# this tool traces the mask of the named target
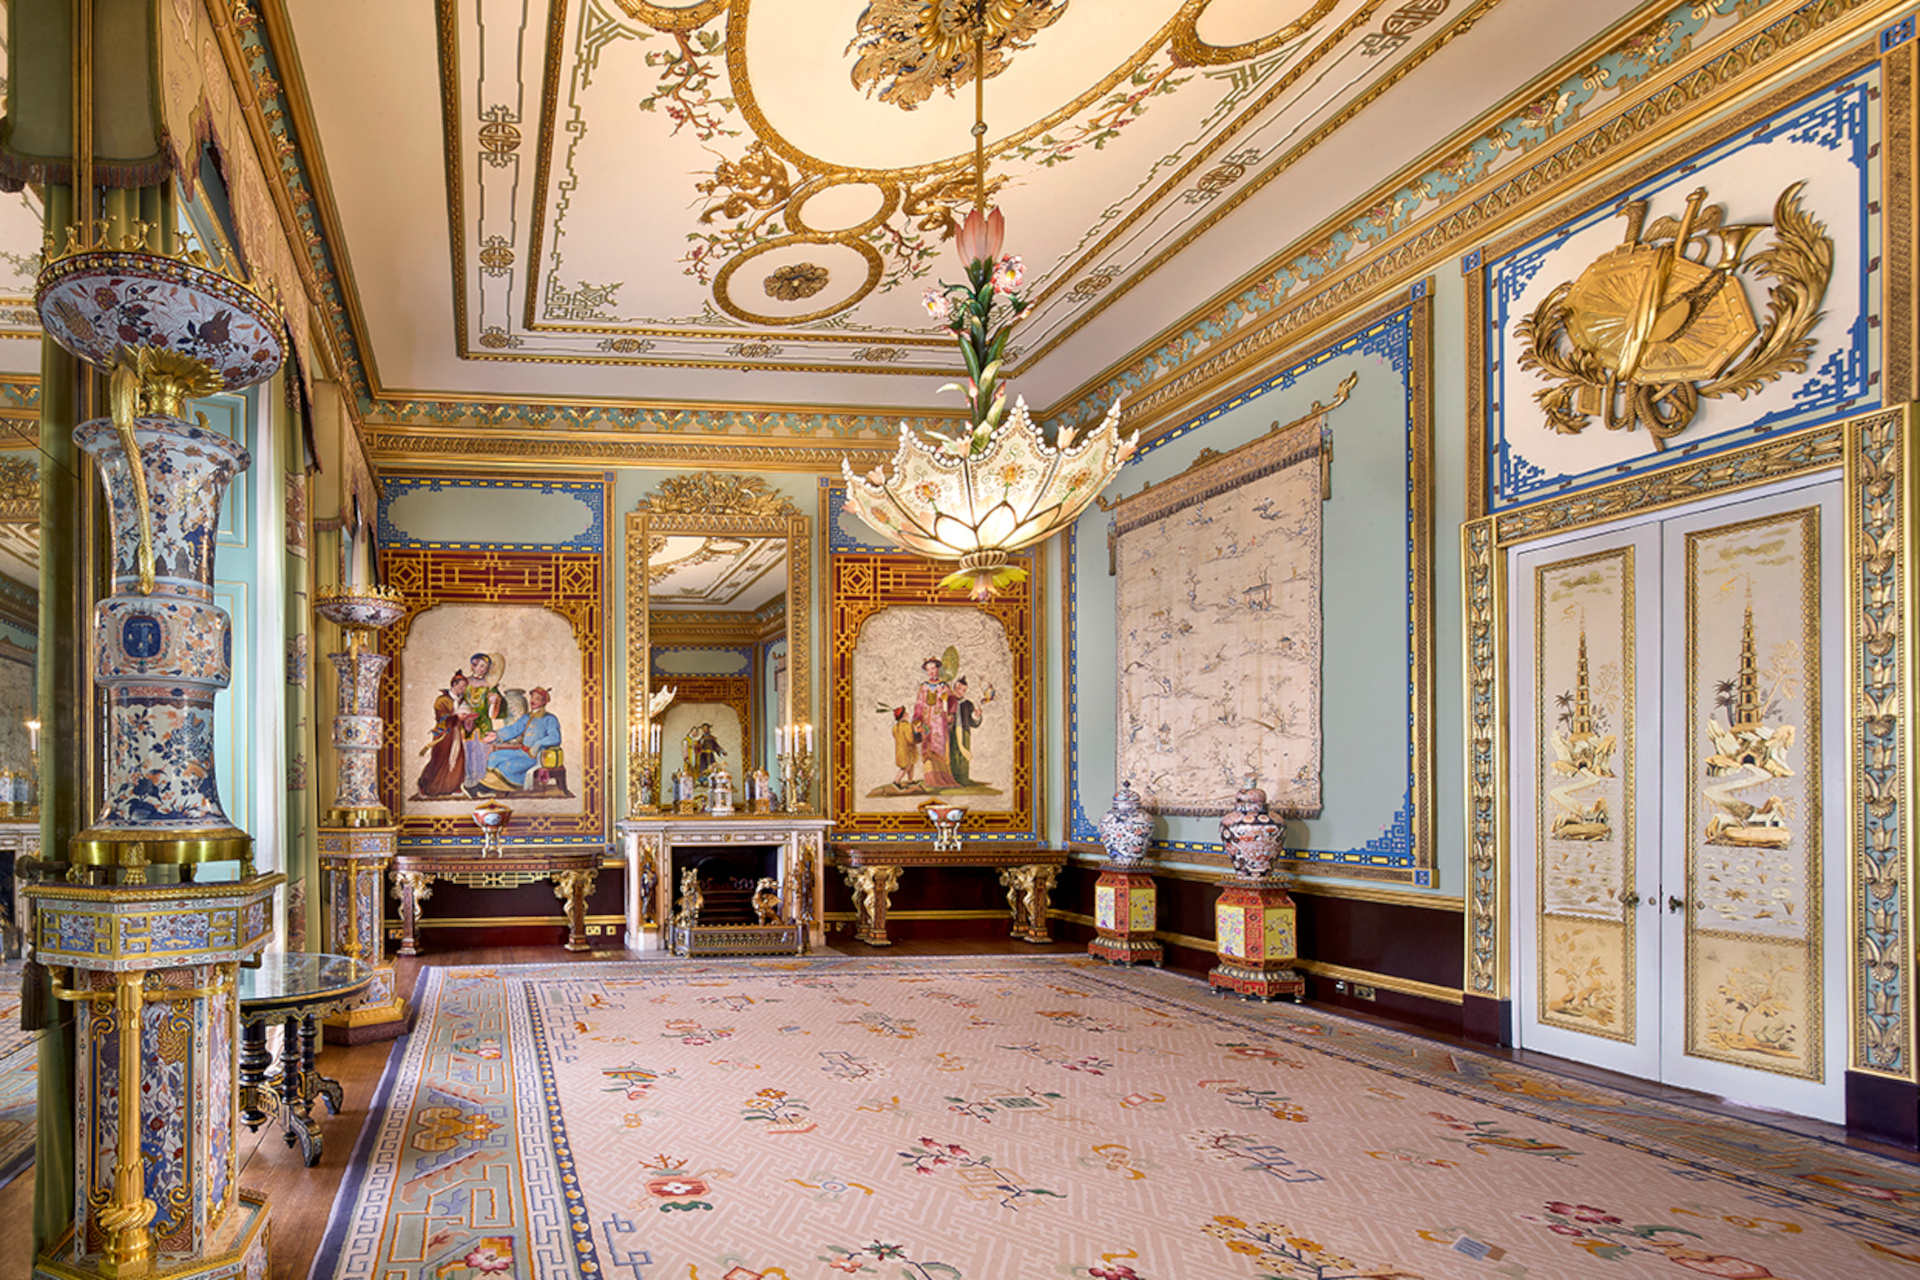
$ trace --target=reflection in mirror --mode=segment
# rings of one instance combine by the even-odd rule
[[[10,451],[0,455],[0,820],[38,821],[38,736],[36,661],[40,553],[38,452]]]
[[[791,502],[754,478],[705,474],[670,478],[628,517],[629,807],[644,814],[658,805],[683,812],[771,812],[781,777],[775,739],[782,727],[807,716],[810,694],[804,679],[805,613],[810,569],[806,519]]]
[[[779,722],[780,699],[771,675],[786,650],[787,537],[740,537],[722,534],[677,534],[651,537],[648,550],[649,630],[654,684],[676,689],[675,699],[659,716],[664,775],[689,777],[698,809],[709,808],[715,769],[724,769],[739,800],[751,801],[765,798],[761,784],[775,773],[769,726]]]

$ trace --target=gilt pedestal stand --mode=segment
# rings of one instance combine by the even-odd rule
[[[1296,957],[1295,904],[1279,880],[1236,878],[1222,879],[1215,909],[1216,943],[1219,962],[1208,974],[1209,986],[1264,1001],[1283,996],[1298,1000],[1304,993],[1305,983],[1291,967]]]
[[[1142,871],[1107,869],[1100,874],[1095,885],[1095,922],[1099,937],[1088,943],[1088,953],[1114,964],[1129,965],[1145,962],[1159,967],[1163,961],[1163,947],[1155,940],[1156,918],[1156,889],[1152,875]]]
[[[331,734],[339,765],[334,801],[319,829],[322,952],[352,957],[372,970],[373,977],[359,1006],[324,1020],[323,1037],[330,1044],[356,1044],[395,1038],[408,1032],[412,1018],[407,1000],[398,994],[394,968],[386,956],[382,890],[397,847],[397,828],[377,792],[377,758],[385,727],[378,713],[378,683],[389,657],[365,650],[366,637],[398,620],[405,608],[399,596],[378,588],[348,588],[316,592],[314,612],[348,631],[349,650],[327,655],[338,673],[336,711]]]
[[[407,1000],[398,994],[393,963],[386,957],[382,897],[388,870],[397,848],[397,825],[353,827],[321,826],[318,833],[322,894],[322,952],[350,956],[371,968],[373,974],[365,996],[355,1008],[324,1020],[323,1038],[330,1044],[357,1044],[396,1038],[411,1029],[411,1011]]]
[[[235,972],[271,939],[280,874],[255,875],[251,838],[225,815],[216,782],[214,698],[231,681],[232,621],[213,598],[215,532],[226,484],[251,461],[239,443],[183,418],[187,399],[256,385],[280,366],[284,326],[272,306],[245,283],[208,267],[204,255],[164,256],[146,250],[147,227],[138,227],[118,248],[74,243],[47,256],[35,300],[47,336],[110,376],[111,417],[78,425],[74,442],[96,461],[105,491],[112,587],[93,612],[94,681],[105,700],[103,778],[96,820],[69,843],[69,879],[27,888],[35,909],[34,958],[53,972],[57,996],[78,1005],[74,1067],[73,1219],[34,1262],[35,1277],[196,1280],[265,1275],[268,1268],[268,1200],[239,1188],[236,1174],[239,1014]],[[206,861],[238,864],[230,881],[195,885],[195,868]]]

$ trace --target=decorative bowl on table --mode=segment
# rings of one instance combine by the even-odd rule
[[[482,847],[483,854],[498,854],[502,852],[501,835],[514,812],[511,807],[497,800],[487,800],[475,806],[471,817],[483,832]]]
[[[935,829],[934,850],[939,851],[957,851],[961,846],[959,831],[968,810],[965,805],[937,800],[931,800],[921,805],[921,809]]]

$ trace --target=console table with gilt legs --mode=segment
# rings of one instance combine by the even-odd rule
[[[565,904],[568,932],[565,950],[582,953],[592,948],[586,937],[586,901],[594,887],[603,856],[600,847],[550,850],[512,846],[497,854],[481,853],[478,849],[402,850],[394,855],[391,868],[392,895],[399,901],[401,934],[397,954],[407,956],[419,955],[420,904],[430,898],[434,880],[476,888],[509,888],[550,879],[556,898]]]
[[[1038,944],[1049,943],[1048,918],[1051,892],[1058,872],[1067,862],[1067,852],[1023,844],[964,844],[958,851],[936,851],[928,844],[837,842],[832,846],[833,863],[842,870],[854,898],[857,940],[873,946],[892,945],[886,929],[890,898],[904,870],[919,867],[979,867],[999,870],[999,882],[1006,887],[1011,921],[1010,936]]]

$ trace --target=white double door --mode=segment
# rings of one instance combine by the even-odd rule
[[[1835,479],[1625,522],[1588,536],[1530,544],[1509,558],[1509,808],[1517,1040],[1523,1047],[1674,1085],[1835,1121],[1842,1120],[1845,1031],[1846,712],[1844,530],[1840,483]]]

